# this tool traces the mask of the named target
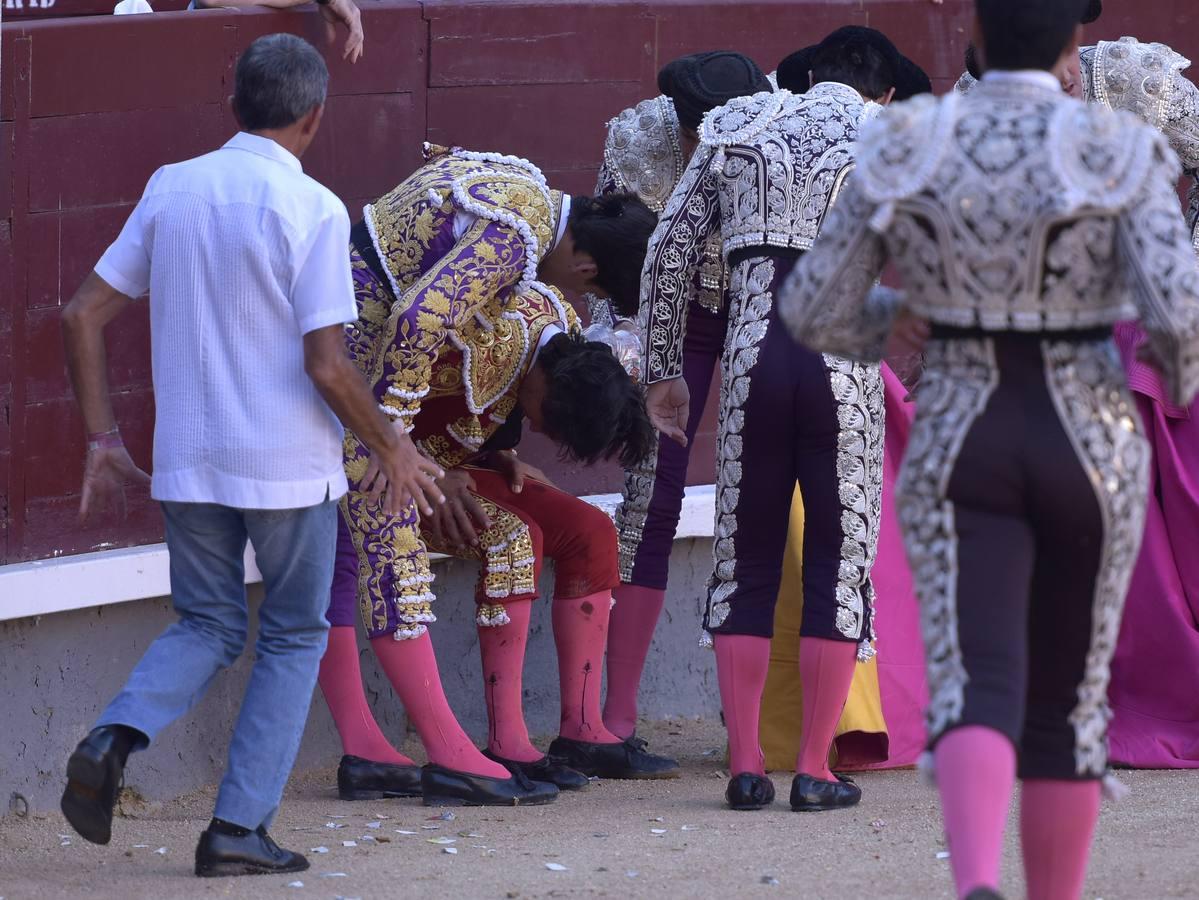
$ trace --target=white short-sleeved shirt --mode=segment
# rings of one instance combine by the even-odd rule
[[[157,170],[121,233],[94,268],[110,286],[133,298],[150,292],[153,377],[156,411],[152,497],[164,501],[203,502],[253,509],[297,509],[340,497],[348,489],[342,465],[342,427],[304,370],[303,334],[356,319],[348,251],[350,224],[344,205],[333,193],[303,173],[299,160],[275,141],[242,132],[215,152]]]

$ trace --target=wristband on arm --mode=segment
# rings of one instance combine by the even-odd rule
[[[89,453],[102,449],[112,449],[124,447],[123,441],[120,435],[119,429],[114,428],[109,431],[98,433],[92,433],[87,435],[87,450]]]

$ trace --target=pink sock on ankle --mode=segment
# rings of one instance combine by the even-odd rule
[[[857,662],[857,643],[802,636],[799,643],[799,664],[803,705],[801,742],[795,771],[827,781],[835,780],[828,763],[834,735],[849,693]]]
[[[381,731],[369,707],[363,690],[356,630],[353,626],[336,626],[329,629],[327,647],[321,662],[318,676],[320,688],[332,715],[343,746],[343,753],[376,762],[409,766],[416,765],[413,760],[395,750]]]
[[[993,729],[981,726],[963,726],[950,731],[939,740],[934,751],[936,781],[941,798],[945,831],[950,853],[950,861],[958,896],[964,897],[975,888],[983,887],[996,890],[1005,828],[1015,777],[1015,750],[1008,738]]]
[[[732,776],[744,773],[765,775],[764,759],[759,740],[760,706],[768,672],[771,640],[767,638],[745,635],[715,634],[714,639],[718,679],[723,713],[729,741],[729,771]]]
[[[616,605],[612,608],[608,630],[606,671],[607,677],[607,690],[603,711],[604,725],[617,736],[625,739],[634,733],[637,722],[639,686],[655,627],[664,604],[665,591],[631,584],[621,586],[615,590]]]
[[[427,633],[416,639],[396,640],[389,636],[378,637],[371,640],[372,647],[419,735],[430,761],[452,770],[506,779],[511,775],[503,766],[488,759],[474,746],[457,721],[444,694],[430,637]]]
[[[611,592],[604,591],[579,598],[569,599],[555,598],[552,605],[552,624],[559,665],[561,709],[560,735],[566,738],[595,743],[619,743],[620,739],[604,726],[599,702],[603,659],[611,602]]]
[[[533,599],[527,599],[505,605],[510,622],[499,627],[483,626],[478,627],[485,695],[489,719],[488,745],[491,752],[504,759],[526,762],[538,760],[543,756],[531,743],[523,714],[522,678]]]
[[[1079,900],[1083,890],[1092,837],[1099,812],[1101,788],[1100,781],[1077,781],[1032,779],[1023,781],[1021,797],[1020,831],[1029,900]]]

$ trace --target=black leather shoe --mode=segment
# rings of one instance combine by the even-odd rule
[[[980,887],[971,891],[964,900],[1003,900],[1003,897],[996,891],[992,889],[984,887]]]
[[[553,759],[588,776],[616,779],[664,779],[680,777],[680,768],[675,760],[651,754],[645,750],[645,741],[631,737],[622,742],[613,744],[593,743],[558,737],[550,744],[549,755]]]
[[[734,810],[758,810],[773,803],[775,799],[775,788],[769,777],[750,773],[740,773],[730,779],[725,796],[729,807]]]
[[[485,749],[484,756],[504,766],[514,773],[519,771],[532,781],[552,784],[561,790],[584,790],[589,784],[588,776],[546,755],[532,762],[524,762],[505,759]]]
[[[68,822],[84,839],[97,844],[106,844],[110,842],[113,813],[122,782],[124,765],[129,750],[127,739],[117,730],[118,726],[104,726],[93,730],[76,748],[67,763],[68,782],[61,800],[61,809]]]
[[[200,877],[213,877],[264,874],[280,874],[298,872],[309,869],[309,863],[303,855],[280,848],[270,837],[263,827],[240,836],[218,832],[210,828],[201,834],[195,853],[195,874]]]
[[[507,806],[542,805],[554,802],[560,791],[553,784],[531,780],[519,771],[513,773],[511,778],[503,779],[451,770],[435,764],[427,764],[422,768],[421,779],[423,802],[425,806]]]
[[[857,804],[861,798],[861,791],[851,779],[837,775],[835,781],[824,781],[805,774],[797,774],[793,781],[790,797],[792,811],[821,811],[849,807]]]
[[[350,801],[373,800],[396,797],[421,797],[421,767],[374,762],[357,756],[345,755],[340,762],[337,774],[338,793],[341,800]]]

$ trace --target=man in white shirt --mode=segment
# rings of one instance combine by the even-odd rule
[[[171,589],[179,620],[153,643],[122,689],[69,760],[62,810],[74,828],[90,842],[108,843],[114,805],[126,760],[199,700],[213,677],[240,656],[248,634],[243,559],[247,539],[253,543],[265,585],[254,664],[213,817],[196,850],[197,876],[299,871],[308,867],[303,856],[279,848],[266,834],[298,750],[322,653],[335,549],[336,502],[347,490],[341,451],[344,422],[371,448],[389,485],[383,507],[393,513],[414,500],[427,512],[442,499],[431,479],[442,471],[391,426],[344,350],[344,325],[357,318],[346,251],[350,219],[333,193],[303,174],[299,160],[318,130],[327,88],[328,72],[319,52],[298,37],[277,33],[255,41],[238,61],[233,106],[242,130],[216,152],[158,170],[124,228],[64,311],[64,333],[71,378],[89,434],[80,516],[124,499],[124,481],[147,482],[122,445],[108,393],[103,328],[136,297],[151,294],[151,339],[157,415],[151,495],[162,502],[171,561]]]

